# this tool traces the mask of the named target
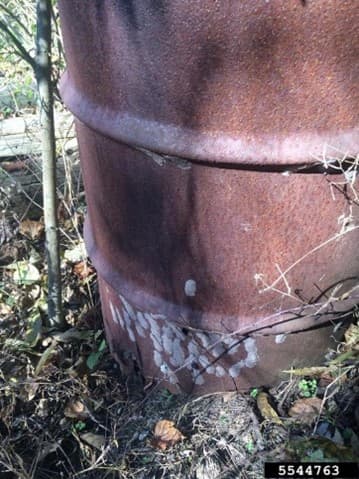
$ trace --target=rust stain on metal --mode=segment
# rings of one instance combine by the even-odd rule
[[[270,383],[291,363],[300,364],[320,358],[328,345],[331,328],[328,321],[346,313],[358,299],[342,296],[357,284],[359,272],[357,206],[350,189],[342,189],[343,175],[325,167],[332,157],[357,156],[359,149],[359,30],[359,3],[318,0],[312,3],[256,0],[251,2],[137,1],[107,0],[98,1],[60,0],[59,4],[68,65],[61,87],[63,98],[78,119],[77,126],[89,211],[86,232],[87,247],[99,274],[105,323],[114,355],[122,348],[132,351],[147,376],[158,378],[174,389],[202,391],[240,388]]]
[[[322,155],[325,145],[335,146],[341,151],[356,154],[359,130],[358,53],[358,38],[359,8],[356,2],[338,2],[334,0],[310,1],[304,8],[299,1],[288,2],[283,0],[240,2],[206,0],[199,2],[184,0],[139,2],[134,0],[104,0],[87,2],[86,8],[81,0],[62,0],[60,6],[70,79],[63,81],[62,95],[76,115],[96,130],[126,143],[184,158],[215,162],[261,164],[310,162],[313,155]]]

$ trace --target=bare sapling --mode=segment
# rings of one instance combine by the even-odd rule
[[[53,105],[53,92],[51,80],[52,65],[51,60],[51,0],[37,0],[37,23],[36,46],[36,76],[39,98],[39,110],[42,141],[43,206],[44,210],[45,233],[46,237],[45,241],[48,271],[48,322],[50,327],[61,328],[65,326],[62,310],[61,277],[59,247],[59,240],[57,216],[56,183],[56,156]]]

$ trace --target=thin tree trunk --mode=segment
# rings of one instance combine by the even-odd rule
[[[51,327],[62,328],[65,324],[62,312],[61,277],[59,251],[56,196],[56,158],[53,109],[53,95],[51,81],[51,0],[37,0],[37,26],[36,49],[36,74],[39,96],[40,124],[42,132],[42,158],[43,180],[43,197],[48,273],[48,322]]]

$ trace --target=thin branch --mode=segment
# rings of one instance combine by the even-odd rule
[[[31,33],[21,20],[20,20],[18,16],[14,14],[11,10],[6,7],[1,3],[0,4],[0,10],[2,10],[9,16],[14,20],[15,20],[18,25],[24,30],[29,37],[33,36],[32,35]]]
[[[15,35],[1,19],[0,21],[0,30],[1,30],[10,38],[12,42],[15,46],[17,50],[19,55],[31,66],[34,71],[36,70],[36,62],[34,58],[30,55]]]

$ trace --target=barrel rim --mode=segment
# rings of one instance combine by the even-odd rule
[[[338,132],[327,132],[323,133],[311,132],[288,135],[271,135],[258,137],[246,138],[240,134],[235,138],[218,131],[199,132],[191,129],[163,123],[134,116],[127,112],[115,111],[108,106],[104,107],[97,104],[77,88],[68,71],[65,71],[60,82],[60,91],[64,102],[75,117],[92,129],[114,140],[139,148],[144,148],[157,153],[176,157],[191,161],[209,164],[221,164],[258,167],[273,166],[291,166],[316,165],[321,162],[325,163],[328,158],[340,159],[351,157],[356,157],[359,153],[359,126],[349,130]]]

